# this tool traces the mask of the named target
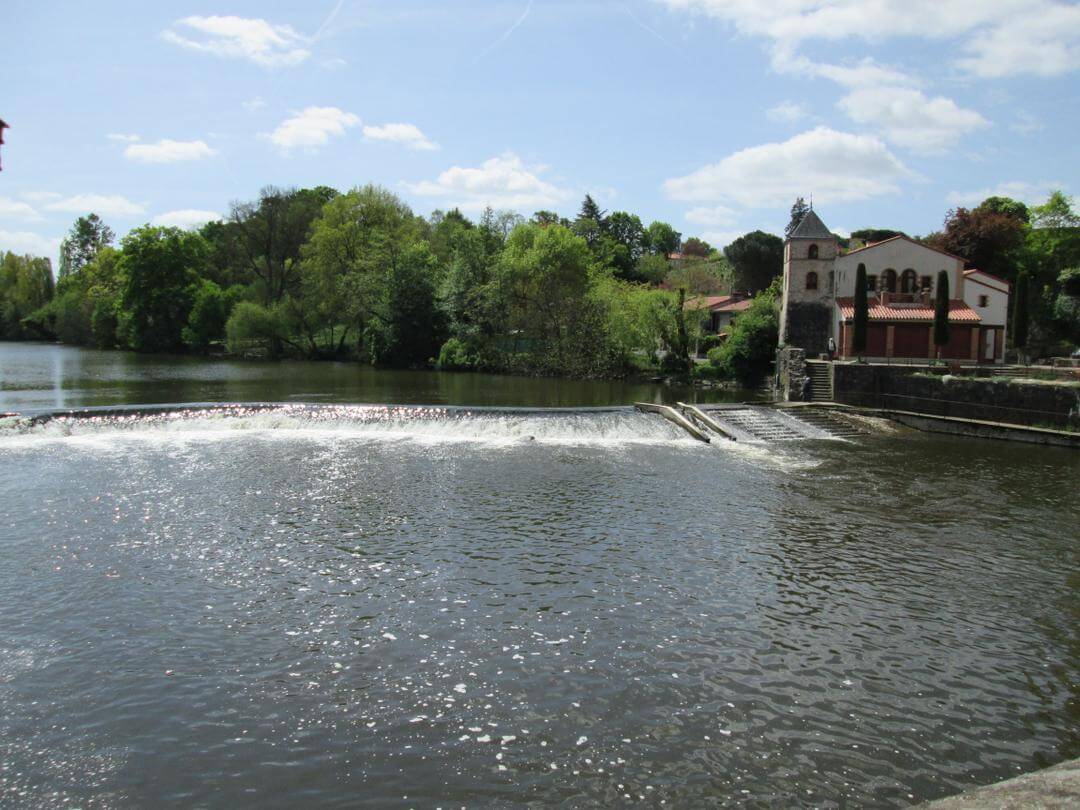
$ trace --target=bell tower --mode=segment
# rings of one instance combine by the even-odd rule
[[[781,345],[804,349],[809,357],[827,351],[828,338],[832,336],[835,301],[834,266],[839,247],[837,239],[811,208],[785,241],[782,301],[779,338]]]

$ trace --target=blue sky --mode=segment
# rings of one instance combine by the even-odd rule
[[[813,196],[816,209],[834,230],[889,226],[920,234],[939,228],[947,209],[999,193],[1038,203],[1054,188],[1077,191],[1080,119],[1080,5],[1052,0],[782,0],[771,4],[752,0],[524,0],[520,2],[325,0],[298,2],[51,2],[7,0],[3,16],[4,83],[0,84],[0,118],[7,120],[0,187],[0,248],[51,255],[76,216],[95,210],[120,234],[145,222],[190,226],[228,211],[230,201],[254,198],[262,185],[351,187],[373,181],[399,193],[419,214],[457,205],[475,216],[487,204],[528,214],[543,207],[572,217],[587,191],[606,208],[663,220],[719,246],[756,227],[781,234],[794,196]]]

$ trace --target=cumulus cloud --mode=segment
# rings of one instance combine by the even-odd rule
[[[901,37],[959,41],[967,55],[956,60],[958,67],[976,76],[987,77],[1027,74],[1056,76],[1079,67],[1077,40],[1080,6],[1053,0],[1015,0],[975,3],[964,0],[795,0],[778,4],[747,0],[655,0],[672,9],[707,16],[729,24],[742,34],[771,39],[776,52],[789,51],[810,40],[836,41],[857,38],[872,42]]]
[[[346,112],[336,107],[322,107],[310,106],[282,122],[269,136],[270,141],[284,151],[299,148],[313,150],[326,144],[333,137],[343,136],[347,129],[360,125],[360,118],[354,114]]]
[[[80,214],[95,213],[101,216],[130,217],[137,216],[145,212],[145,208],[141,205],[119,195],[80,194],[56,200],[45,205],[45,210]]]
[[[737,220],[737,212],[724,205],[709,207],[697,207],[690,210],[685,214],[685,218],[688,222],[698,225],[715,228],[728,228],[734,226]]]
[[[490,206],[499,209],[528,210],[554,207],[572,197],[571,191],[556,186],[540,177],[547,169],[543,166],[527,166],[513,151],[509,151],[486,161],[480,166],[469,168],[455,166],[441,173],[436,180],[404,185],[411,192],[420,196],[440,198],[447,204],[474,211]]]
[[[178,20],[162,34],[165,39],[187,49],[210,53],[221,57],[244,59],[265,67],[288,66],[299,64],[310,56],[310,52],[305,46],[308,41],[290,26],[272,24],[263,19],[232,16],[190,16]]]
[[[990,124],[979,112],[959,107],[955,102],[942,96],[930,98],[918,90],[902,87],[868,87],[855,90],[840,100],[839,106],[853,121],[871,126],[880,132],[890,143],[922,153],[940,153],[952,147],[965,135]]]
[[[784,101],[766,111],[766,115],[771,121],[784,124],[793,124],[803,119],[807,116],[807,111],[804,105],[789,101]]]
[[[216,155],[217,151],[209,146],[203,140],[187,141],[177,141],[169,139],[163,139],[153,144],[131,144],[124,151],[124,155],[129,159],[146,163],[168,163],[204,159]]]
[[[20,196],[35,203],[46,203],[62,199],[63,195],[54,192],[42,191],[30,191],[28,192],[22,192]]]
[[[38,221],[43,218],[32,206],[27,203],[0,196],[0,218],[13,218],[28,221]]]
[[[47,257],[53,260],[58,256],[61,239],[58,237],[45,237],[33,232],[25,231],[12,231],[0,229],[0,251],[5,252],[9,251],[19,254],[28,254]]]
[[[366,139],[392,142],[401,144],[412,150],[431,151],[440,149],[438,144],[431,141],[415,125],[403,123],[393,123],[380,126],[363,126],[363,133]]]
[[[175,227],[186,229],[198,228],[208,222],[222,219],[221,215],[215,211],[192,209],[181,209],[163,213],[156,216],[151,220],[151,224],[156,226]]]
[[[898,192],[898,181],[913,175],[877,137],[840,132],[826,127],[818,127],[783,142],[762,144],[733,153],[717,163],[705,166],[686,176],[670,179],[664,183],[664,189],[672,199],[694,202],[732,202],[751,207],[786,205],[795,197],[813,192],[816,202],[850,202]]]
[[[1053,190],[1063,189],[1067,186],[1059,181],[1045,181],[1034,183],[1023,181],[1005,181],[993,187],[988,187],[978,190],[950,192],[946,198],[948,204],[955,206],[974,207],[990,196],[1002,196],[1021,201],[1029,205],[1042,204],[1046,202]]]

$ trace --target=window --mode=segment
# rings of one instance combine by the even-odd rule
[[[906,269],[901,276],[901,287],[900,291],[903,293],[915,293],[918,279],[916,272],[912,269]]]
[[[818,259],[818,246],[815,244],[810,244],[808,251],[808,259]]]
[[[920,276],[920,286],[922,291],[929,292],[931,289],[931,276]]]
[[[883,290],[889,292],[896,292],[897,280],[897,276],[895,270],[891,269],[884,270]]]
[[[867,291],[872,293],[877,291],[877,286],[878,280],[876,275],[868,275],[867,278]]]
[[[984,308],[988,306],[988,295],[980,295],[978,299],[978,307]]]
[[[818,290],[818,274],[812,271],[807,274],[806,281],[806,290]]]

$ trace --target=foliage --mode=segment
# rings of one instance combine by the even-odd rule
[[[694,296],[719,294],[732,289],[733,268],[726,258],[721,257],[715,260],[691,260],[682,262],[680,266],[671,269],[664,278],[662,286],[669,290],[685,289],[688,295]]]
[[[974,209],[958,208],[949,211],[944,224],[944,231],[930,240],[931,246],[961,257],[971,266],[1009,280],[1015,278],[1019,255],[1025,236],[1025,224],[1012,216],[981,206]]]
[[[205,261],[208,250],[205,240],[198,234],[174,228],[155,227],[147,225],[132,231],[122,241],[122,251],[118,268],[124,281],[119,298],[122,312],[118,328],[126,344],[137,351],[176,351],[183,347],[182,331],[187,323],[192,304],[192,288]]]
[[[785,237],[790,237],[791,234],[798,226],[807,213],[811,210],[804,198],[799,196],[791,207],[789,223],[785,229]]]
[[[270,354],[287,339],[289,333],[287,320],[279,306],[267,306],[248,301],[240,301],[233,309],[226,323],[227,344],[230,351],[241,355],[252,348],[257,348]]]
[[[889,229],[869,228],[851,231],[850,237],[850,241],[853,245],[856,241],[865,245],[880,242],[898,236],[904,235],[903,232]]]
[[[709,257],[712,251],[711,247],[708,243],[701,239],[696,237],[691,237],[683,241],[681,251],[685,256],[704,259]]]
[[[669,223],[654,221],[649,226],[646,233],[646,241],[650,252],[664,256],[679,250],[681,243],[681,234],[675,230]]]
[[[853,334],[852,349],[856,356],[861,357],[867,346],[868,330],[868,296],[867,275],[865,265],[860,263],[857,268],[855,281]]]
[[[475,358],[469,353],[468,348],[463,341],[455,337],[451,337],[444,343],[440,349],[436,365],[441,370],[466,370],[475,368],[477,364]]]
[[[226,335],[226,324],[231,311],[243,289],[234,286],[227,292],[222,290],[220,286],[211,280],[204,279],[194,287],[192,307],[185,326],[182,331],[182,338],[185,345],[192,350],[198,352],[206,352],[212,343],[222,340]]]
[[[443,336],[442,313],[437,309],[434,281],[436,277],[437,259],[426,242],[418,242],[406,249],[400,259],[389,267],[382,297],[369,333],[375,337],[371,350],[372,363],[402,367],[416,366],[426,363],[435,353]]]
[[[778,336],[778,317],[776,309],[781,290],[781,280],[775,280],[767,289],[755,296],[749,308],[741,314],[735,322],[727,339],[721,347],[709,353],[710,362],[726,376],[747,385],[755,384],[767,375],[775,354]]]
[[[93,261],[100,251],[111,244],[115,237],[114,233],[94,212],[78,218],[66,238],[61,242],[60,255],[59,278],[63,279],[80,271],[84,266]]]
[[[19,256],[11,252],[0,255],[0,339],[16,340],[43,336],[41,330],[23,321],[32,313],[47,305],[52,299],[55,291],[50,261],[46,258],[38,258],[27,255]]]
[[[948,345],[949,339],[949,277],[947,271],[942,270],[938,272],[935,288],[935,310],[933,326],[933,341],[939,352],[942,346]]]
[[[1011,333],[1014,347],[1022,351],[1026,346],[1028,341],[1029,313],[1029,279],[1026,271],[1021,271],[1016,281],[1013,298],[1013,320]]]
[[[779,237],[760,231],[754,231],[738,238],[724,248],[724,254],[733,268],[733,288],[753,293],[759,292],[769,287],[773,280],[782,275],[784,243]]]

